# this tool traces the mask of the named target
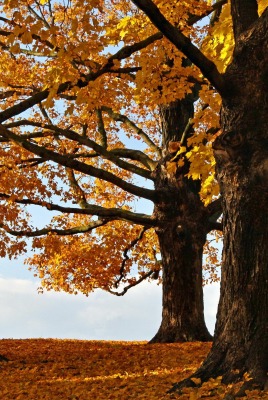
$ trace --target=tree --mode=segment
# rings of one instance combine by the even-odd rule
[[[230,0],[234,45],[232,58],[225,72],[221,74],[213,61],[207,58],[182,32],[169,22],[152,1],[148,0],[143,1],[135,0],[135,4],[144,11],[156,27],[199,68],[202,73],[220,94],[222,99],[221,118],[222,131],[213,144],[217,167],[217,175],[222,195],[224,222],[224,242],[220,299],[215,334],[212,349],[201,367],[193,376],[203,381],[216,376],[222,376],[225,383],[237,381],[247,372],[252,379],[245,383],[237,395],[243,394],[246,388],[257,386],[267,389],[268,349],[267,323],[268,319],[268,292],[267,288],[268,276],[267,262],[268,258],[267,237],[268,206],[267,193],[267,146],[268,104],[267,97],[268,13],[267,2]],[[184,385],[196,385],[189,379],[176,386],[177,389]],[[264,11],[258,10],[258,4]]]
[[[1,255],[15,255],[25,249],[26,243],[23,237],[34,237],[33,247],[41,250],[29,261],[48,289],[88,293],[98,287],[120,296],[145,279],[158,277],[161,263],[163,273],[163,321],[154,341],[210,340],[204,321],[202,283],[202,253],[208,231],[222,226],[216,222],[221,208],[220,201],[211,202],[217,193],[214,177],[211,141],[218,130],[219,96],[210,96],[209,84],[200,78],[198,69],[183,57],[147,20],[142,13],[135,13],[135,8],[125,2],[91,2],[87,6],[78,0],[69,7],[63,3],[7,1],[3,4],[1,55],[2,65],[7,66],[1,73],[2,95],[1,127],[2,189],[2,234]],[[60,212],[45,229],[36,229],[27,221],[29,204]],[[196,15],[189,17],[192,10],[192,4],[180,8],[180,13],[190,26],[215,9],[201,4],[194,3]],[[135,200],[138,196],[155,204],[153,215],[135,212]],[[127,148],[128,137],[143,142],[143,147]],[[144,188],[144,180],[153,182],[154,189]],[[137,265],[138,271],[137,277],[130,274],[132,265]],[[161,262],[156,257],[160,252],[162,257]],[[14,242],[9,235],[17,236]]]

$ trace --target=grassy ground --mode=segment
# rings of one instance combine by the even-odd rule
[[[226,388],[220,385],[219,381],[210,382],[199,390],[193,390],[177,396],[165,394],[172,384],[190,375],[200,364],[210,349],[210,343],[160,344],[149,345],[144,342],[116,342],[40,339],[16,340],[2,339],[0,343],[0,354],[4,355],[10,361],[0,363],[0,400],[62,400],[101,400],[112,399],[116,400],[139,399],[168,399],[195,400],[201,398],[210,400],[223,398]],[[265,395],[257,392],[252,393],[248,399],[268,399]]]

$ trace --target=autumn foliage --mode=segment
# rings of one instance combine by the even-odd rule
[[[218,400],[223,399],[226,390],[230,391],[231,387],[222,386],[219,379],[209,381],[198,389],[185,389],[184,395],[166,394],[174,381],[182,379],[191,373],[198,367],[210,348],[210,343],[160,344],[149,345],[144,342],[115,342],[39,339],[19,340],[0,340],[0,353],[7,357],[9,361],[1,363],[0,378],[0,394],[2,399],[9,400],[56,400],[60,399],[71,400],[112,399],[116,400],[139,399],[175,399],[188,400],[207,399]],[[264,394],[256,391],[249,393],[245,399],[267,399]]]
[[[32,244],[37,254],[28,262],[48,289],[88,293],[97,287],[110,291],[119,291],[118,286],[130,287],[142,280],[156,276],[161,266],[158,262],[159,248],[154,228],[159,224],[151,210],[157,199],[156,190],[151,189],[155,180],[155,168],[165,155],[160,126],[158,107],[186,97],[198,85],[199,99],[195,107],[195,114],[187,126],[195,131],[190,136],[186,131],[180,146],[166,165],[170,177],[187,162],[190,166],[185,176],[201,183],[200,197],[206,206],[218,195],[218,187],[214,178],[214,161],[211,145],[219,126],[220,97],[210,86],[194,65],[184,65],[185,58],[148,20],[130,1],[93,1],[53,2],[49,0],[31,1],[5,1],[1,4],[0,31],[0,84],[1,158],[0,217],[1,236],[0,255],[11,257],[26,251],[27,245],[23,237],[34,237]],[[221,29],[216,25],[212,30],[207,23],[201,26],[192,25],[212,12],[210,1],[187,1],[182,5],[165,1],[160,3],[161,10],[188,35],[192,35],[197,45],[221,54],[221,70],[225,68],[230,57],[232,40],[227,33],[228,23]],[[40,229],[31,218],[33,206],[58,212]],[[147,201],[140,209],[137,202],[141,198]],[[224,16],[230,23],[230,11],[226,9]],[[221,45],[226,38],[226,49]]]

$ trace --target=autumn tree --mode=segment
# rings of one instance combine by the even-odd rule
[[[152,0],[133,1],[149,18],[160,31],[199,68],[202,74],[222,97],[221,124],[222,131],[215,141],[213,147],[216,160],[217,176],[221,189],[223,204],[224,243],[220,299],[214,341],[211,351],[201,367],[193,376],[203,381],[216,376],[222,376],[225,383],[237,381],[247,372],[251,378],[245,384],[237,395],[243,394],[246,388],[257,386],[267,389],[268,351],[267,323],[268,319],[268,270],[267,266],[268,254],[267,240],[268,234],[267,190],[268,118],[267,80],[268,44],[268,15],[267,2],[230,0],[231,31],[234,41],[234,46],[229,64],[224,74],[217,67],[217,52],[211,50],[209,58],[196,46],[192,40],[165,17],[165,10],[160,10]],[[177,386],[177,390],[184,385],[196,385],[190,378]]]
[[[3,1],[1,18],[1,110],[0,114],[1,126],[1,256],[16,255],[26,249],[25,237],[33,238],[33,247],[38,252],[28,261],[46,288],[87,294],[98,287],[120,296],[145,279],[159,279],[159,270],[163,286],[163,316],[160,328],[153,341],[210,340],[210,336],[204,323],[202,282],[202,255],[207,233],[222,226],[216,222],[221,210],[213,168],[214,160],[210,146],[219,129],[218,114],[221,101],[206,78],[202,77],[190,57],[174,47],[133,4],[122,1],[98,1],[86,3],[79,0],[71,3],[24,1]],[[177,4],[170,10],[167,2],[166,13],[189,35],[194,35],[196,43],[201,46],[208,32],[208,27],[193,25],[205,16],[218,11],[219,5],[211,7],[206,1]],[[36,229],[30,219],[31,210],[28,205],[58,212],[44,229]],[[148,202],[137,205],[137,199],[144,199],[153,205],[152,214],[146,212]]]

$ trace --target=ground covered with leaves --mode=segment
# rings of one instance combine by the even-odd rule
[[[139,399],[168,399],[195,400],[200,398],[205,399],[223,399],[224,395],[229,388],[222,386],[219,379],[205,384],[199,389],[191,389],[180,395],[167,394],[173,383],[185,378],[191,374],[200,364],[210,349],[210,343],[158,344],[149,345],[144,342],[88,341],[72,340],[36,339],[21,340],[2,339],[0,343],[0,354],[9,360],[0,362],[0,398],[4,400],[57,400],[61,399],[70,400],[112,399],[116,400]],[[246,399],[268,399],[268,395],[256,391],[248,394]]]

